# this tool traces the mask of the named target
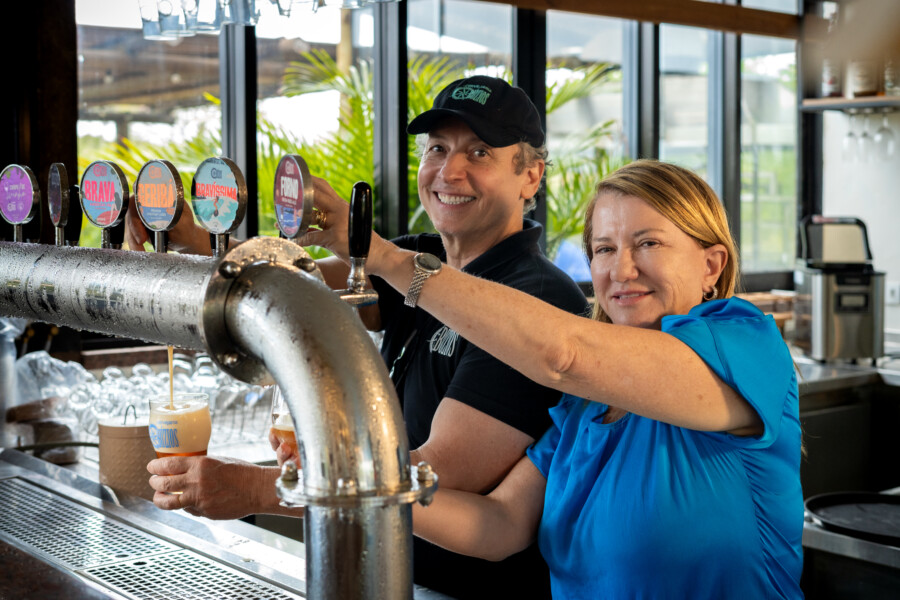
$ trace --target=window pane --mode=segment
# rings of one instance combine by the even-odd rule
[[[708,95],[709,81],[709,31],[701,29],[663,24],[660,28],[660,159],[688,168],[706,178],[709,162],[708,122],[709,118]]]
[[[741,262],[744,271],[765,271],[791,269],[794,263],[797,210],[796,171],[796,105],[796,52],[794,41],[765,37],[745,35],[741,38],[742,51],[741,178]]]
[[[431,107],[434,98],[445,85],[459,78],[476,74],[482,74],[512,79],[512,57],[511,40],[512,6],[476,1],[448,0],[409,0],[406,4],[408,13],[407,34],[409,68],[408,105],[410,119]],[[416,177],[419,160],[414,140],[411,136],[409,163],[409,233],[434,231],[419,202]]]
[[[221,112],[217,103],[210,98],[219,98],[218,36],[199,35],[167,41],[144,40],[139,12],[135,2],[112,3],[102,0],[76,0],[79,70],[78,173],[68,173],[70,183],[78,183],[87,164],[95,160],[110,160],[122,167],[131,188],[145,156],[170,160],[178,170],[188,191],[194,172],[205,157],[221,155]],[[100,231],[86,219],[82,228],[81,245],[100,247]]]
[[[258,90],[258,115],[259,231],[261,235],[278,235],[274,212],[273,184],[276,166],[284,154],[298,154],[304,158],[312,175],[325,178],[343,198],[349,199],[351,187],[357,181],[373,182],[372,66],[373,16],[371,7],[349,10],[328,6],[320,7],[313,13],[311,3],[292,4],[289,16],[279,14],[274,3],[257,2],[260,14],[257,30]]]
[[[791,14],[798,14],[798,4],[799,0],[741,0],[742,7],[751,8]]]
[[[547,14],[547,143],[552,164],[547,173],[547,254],[576,281],[589,281],[590,275],[581,246],[584,210],[599,179],[625,161],[625,137],[623,119],[622,57],[625,22],[621,20],[550,10]]]

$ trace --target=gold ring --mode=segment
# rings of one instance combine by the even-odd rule
[[[324,229],[326,224],[326,216],[325,212],[314,208],[315,212],[315,223],[320,229]]]

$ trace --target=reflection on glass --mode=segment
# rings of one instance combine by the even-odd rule
[[[416,115],[430,108],[434,97],[444,86],[452,81],[469,75],[480,74],[511,79],[512,55],[512,6],[475,1],[451,0],[409,0],[406,4],[408,17],[407,34],[409,64],[408,101],[410,115]],[[415,178],[418,162],[413,138],[410,138],[409,215],[408,225],[410,233],[434,231],[419,203]]]
[[[342,11],[330,2],[313,12],[308,4],[294,6],[288,18],[280,14],[276,6],[267,0],[256,4],[261,12],[257,26],[258,122],[259,231],[261,235],[278,235],[274,205],[274,175],[280,160],[285,154],[298,154],[306,161],[312,175],[326,179],[338,193],[347,199],[354,182],[362,180],[372,182],[374,175],[373,142],[373,95],[372,65],[374,33],[373,9],[369,6],[351,11]]]
[[[78,149],[79,173],[70,173],[70,179],[79,180],[86,165],[100,158],[112,160],[121,166],[129,183],[133,183],[142,162],[133,160],[136,155],[165,158],[178,164],[183,183],[189,188],[194,169],[207,157],[221,155],[221,108],[216,100],[222,96],[220,90],[218,37],[198,36],[180,39],[177,45],[145,39],[146,18],[158,13],[159,3],[140,0],[141,18],[117,20],[108,0],[77,0],[76,13],[78,32]],[[89,224],[82,228],[80,246],[100,247],[100,229]],[[183,0],[172,0],[174,9],[183,14]]]
[[[708,122],[709,118],[708,99],[708,77],[710,61],[709,38],[710,32],[702,29],[670,25],[661,25],[660,31],[660,142],[659,154],[662,160],[672,162],[706,176],[709,162]]]
[[[597,181],[624,161],[626,153],[623,114],[622,62],[625,21],[615,19],[550,10],[547,14],[547,144],[554,167],[547,172],[546,195],[548,216],[546,252],[555,263],[577,281],[588,281],[590,277],[588,266],[581,247],[580,237],[583,230],[583,215],[587,204],[592,197]]]
[[[797,191],[796,186],[796,57],[794,41],[758,36],[744,35],[741,39],[742,54],[741,71],[741,174],[741,258],[743,271],[769,271],[793,268],[796,246]]]

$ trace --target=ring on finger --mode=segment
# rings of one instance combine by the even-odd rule
[[[315,215],[315,223],[320,229],[324,229],[326,224],[326,220],[327,218],[325,212],[318,209],[314,209]]]

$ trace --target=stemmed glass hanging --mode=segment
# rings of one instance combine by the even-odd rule
[[[891,109],[886,109],[883,113],[883,117],[881,125],[875,133],[873,139],[876,154],[883,160],[889,160],[894,154],[896,150],[896,145],[895,136],[888,122],[888,114]]]
[[[863,126],[862,131],[858,137],[858,158],[859,162],[869,162],[872,154],[873,142],[872,137],[869,133],[869,126],[871,109],[867,109],[863,117]]]
[[[842,158],[844,162],[855,162],[858,155],[858,148],[857,136],[855,132],[856,123],[858,116],[855,111],[851,111],[848,121],[847,127],[847,131],[842,141]]]

